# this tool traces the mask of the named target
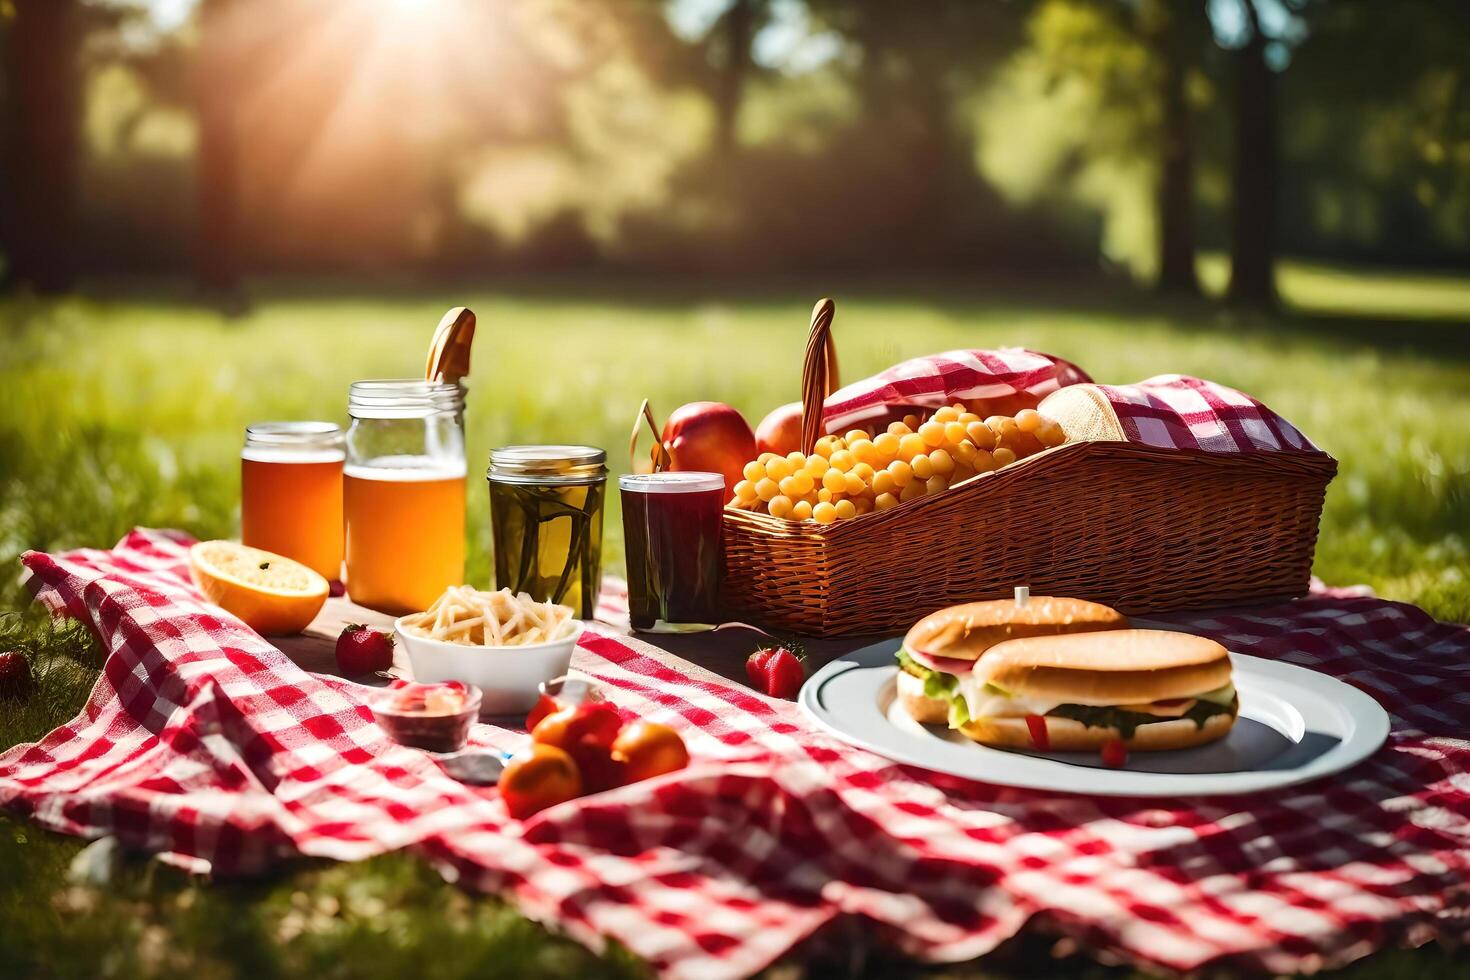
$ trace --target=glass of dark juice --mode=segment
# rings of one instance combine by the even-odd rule
[[[722,474],[699,472],[665,472],[622,476],[619,481],[624,527],[631,627],[646,632],[682,632],[709,629],[717,622],[717,597],[720,563],[722,509],[727,494]]]

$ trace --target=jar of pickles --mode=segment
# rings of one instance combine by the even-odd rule
[[[507,446],[491,452],[488,474],[494,553],[495,587],[528,593],[534,600],[559,602],[572,608],[580,619],[592,619],[599,593],[606,475],[606,451],[586,446]]]

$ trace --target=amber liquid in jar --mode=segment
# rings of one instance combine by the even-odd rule
[[[343,469],[345,457],[340,427],[330,423],[261,423],[247,428],[246,444],[241,453],[241,537],[244,544],[288,557],[313,569],[329,580],[341,579],[344,546],[343,529]]]
[[[464,582],[465,471],[432,467],[422,461],[396,460],[391,457],[366,465],[348,465],[344,475],[344,501],[348,527],[346,545],[347,578],[351,600],[371,608],[399,614],[424,610],[447,588]]]
[[[346,439],[348,453],[343,484],[347,594],[354,603],[396,615],[425,610],[448,588],[464,583],[466,474],[462,425],[464,391],[456,385],[412,379],[356,381],[349,390],[349,413],[353,420]]]

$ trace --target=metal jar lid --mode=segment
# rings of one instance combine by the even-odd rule
[[[538,446],[513,446],[497,448],[490,453],[487,476],[491,481],[517,484],[568,485],[599,483],[606,479],[606,451],[594,447],[570,445],[542,445]]]
[[[697,492],[724,491],[726,478],[720,473],[697,471],[659,472],[661,473],[631,474],[620,476],[618,483],[621,490],[653,494],[676,494]]]

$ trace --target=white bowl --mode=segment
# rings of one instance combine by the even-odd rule
[[[498,647],[465,645],[427,638],[404,628],[402,617],[393,624],[396,640],[407,654],[414,680],[421,682],[440,682],[456,680],[479,687],[482,692],[481,716],[528,712],[539,698],[539,685],[568,672],[573,650],[585,626],[579,621],[573,621],[574,628],[568,636],[546,643]]]

